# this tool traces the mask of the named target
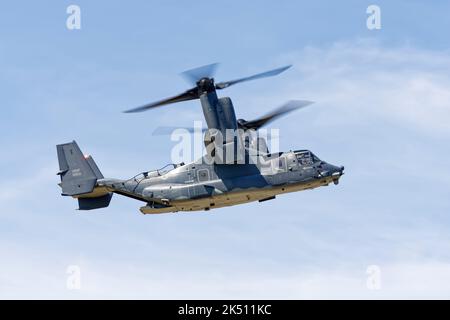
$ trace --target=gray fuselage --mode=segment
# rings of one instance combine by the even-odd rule
[[[142,213],[164,213],[168,212],[205,210],[255,201],[263,201],[272,199],[279,194],[315,188],[321,186],[327,185],[331,182],[337,183],[343,172],[344,167],[337,167],[320,160],[308,150],[300,150],[261,156],[258,164],[209,164],[199,161],[188,164],[175,165],[173,169],[167,172],[153,171],[141,175],[128,180],[102,179],[98,181],[98,187],[147,202],[147,205],[141,208]]]

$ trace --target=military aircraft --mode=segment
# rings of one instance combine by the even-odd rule
[[[309,150],[300,150],[270,153],[264,138],[253,135],[261,128],[280,116],[311,104],[311,101],[291,101],[265,116],[252,120],[236,119],[234,107],[230,97],[217,97],[217,91],[245,81],[274,76],[288,69],[289,66],[230,81],[215,83],[213,76],[217,64],[212,64],[184,72],[183,75],[194,84],[192,88],[176,96],[125,111],[129,113],[139,112],[178,102],[199,99],[208,128],[203,136],[207,154],[192,163],[171,164],[157,170],[143,172],[129,179],[121,179],[105,178],[90,155],[85,157],[75,141],[56,146],[59,163],[60,186],[63,196],[69,196],[78,199],[79,210],[88,210],[108,207],[114,193],[138,200],[144,204],[139,210],[145,214],[156,214],[183,211],[200,211],[257,201],[261,202],[274,199],[278,195],[327,185],[331,183],[337,184],[344,171],[344,167],[332,165],[320,159]],[[225,134],[230,130],[236,134]]]

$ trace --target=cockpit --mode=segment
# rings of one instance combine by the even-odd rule
[[[294,151],[298,164],[304,166],[311,165],[315,163],[320,161],[321,160],[310,151],[308,150],[296,150],[298,151]]]

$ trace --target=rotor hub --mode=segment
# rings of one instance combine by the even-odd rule
[[[197,86],[199,90],[200,93],[209,92],[211,92],[215,90],[214,81],[214,80],[215,79],[211,78],[204,77],[197,82]]]

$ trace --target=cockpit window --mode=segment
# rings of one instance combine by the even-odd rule
[[[320,161],[320,159],[315,155],[311,152],[313,162],[315,163]]]
[[[297,160],[299,164],[300,165],[311,165],[313,162],[311,155],[311,154],[309,151],[306,151],[302,152],[296,153]]]
[[[299,164],[304,166],[307,165],[312,165],[312,164],[317,162],[321,160],[312,153],[313,152],[307,151],[299,151],[295,153],[296,155],[297,160]]]

